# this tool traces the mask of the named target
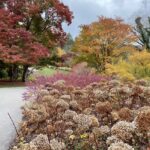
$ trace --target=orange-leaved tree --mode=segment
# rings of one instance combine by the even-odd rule
[[[74,51],[79,52],[79,55],[78,60],[88,62],[88,64],[95,68],[100,72],[105,71],[105,67],[106,63],[110,62],[112,57],[115,56],[119,56],[128,52],[130,52],[134,50],[134,42],[136,39],[133,32],[132,31],[132,27],[129,25],[123,22],[123,20],[119,19],[114,19],[102,17],[99,17],[99,20],[90,24],[91,25],[82,25],[81,27],[81,31],[79,35],[76,39],[73,48]]]

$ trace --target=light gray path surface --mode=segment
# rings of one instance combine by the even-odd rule
[[[9,116],[8,118],[8,114],[9,112],[14,121],[17,126],[18,124],[21,120],[22,115],[21,114],[21,107],[24,103],[22,99],[22,95],[25,90],[25,88],[21,87],[14,87],[12,88],[0,88],[0,150],[8,150],[9,144],[11,143],[15,136],[15,131],[11,121],[10,120]]]

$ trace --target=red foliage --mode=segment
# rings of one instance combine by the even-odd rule
[[[0,15],[0,60],[6,63],[10,63],[27,64],[35,64],[39,61],[38,60],[49,55],[49,53],[48,49],[43,46],[39,43],[37,43],[31,33],[23,28],[14,28],[13,23],[15,26],[16,19],[17,21],[20,17],[10,15],[6,10],[3,10],[4,16],[2,15]],[[4,17],[5,15],[7,19],[8,17],[8,20],[4,21],[5,17]],[[9,25],[10,23],[10,27]]]
[[[22,17],[22,21],[26,26],[28,28],[27,26],[32,24],[33,20],[42,16],[40,15],[43,14],[45,19],[44,23],[43,21],[43,25],[42,29],[44,33],[45,30],[49,32],[53,38],[53,43],[61,44],[65,41],[66,37],[66,33],[63,30],[62,26],[62,22],[65,22],[69,24],[71,23],[72,19],[73,18],[72,13],[69,9],[67,5],[66,7],[60,0],[41,0],[43,1],[38,0],[34,1],[26,0],[7,0],[8,7],[11,11],[17,15],[21,15]],[[52,44],[50,40],[49,42],[51,44]]]
[[[58,73],[54,75],[49,77],[41,76],[36,78],[36,80],[29,82],[26,84],[29,85],[37,86],[46,85],[48,83],[52,84],[57,81],[62,80],[64,80],[66,85],[68,85],[78,87],[84,87],[92,83],[101,81],[105,79],[109,79],[108,77],[104,77],[99,75],[93,74],[86,74],[88,73],[84,74],[70,73],[68,74]]]
[[[62,22],[66,21],[69,25],[71,23],[72,17],[72,12],[69,11],[69,8],[62,3],[58,0],[44,0],[42,1],[38,0],[34,1],[26,0],[1,0],[0,3],[0,60],[5,63],[18,64],[37,64],[40,59],[48,56],[50,51],[41,44],[37,42],[42,41],[38,39],[37,38],[36,32],[34,33],[32,28],[39,25],[36,21],[34,23],[33,23],[34,18],[39,19],[38,22],[42,18],[42,14],[45,14],[45,18],[43,19],[42,26],[40,30],[41,34],[46,35],[47,37],[47,33],[43,32],[46,30],[51,37],[52,40],[48,43],[60,43],[64,40],[65,36],[65,34],[62,28]],[[36,22],[36,24],[35,25],[33,24]]]
[[[28,18],[29,16],[36,15],[40,13],[46,12],[47,11],[49,17],[53,17],[51,21],[55,21],[53,20],[55,19],[59,20],[59,23],[65,20],[70,24],[72,20],[72,13],[67,6],[66,6],[59,0],[44,0],[42,1],[38,0],[34,1],[26,0],[4,0],[7,2],[8,6],[9,9],[13,12],[18,15],[22,15],[24,17]]]

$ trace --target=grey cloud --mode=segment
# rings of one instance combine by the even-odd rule
[[[131,17],[136,15],[140,9],[142,9],[143,0],[61,0],[67,5],[68,5],[73,12],[75,17],[72,23],[69,27],[65,25],[64,26],[65,31],[67,32],[71,32],[71,33],[73,36],[74,37],[78,35],[80,29],[79,28],[80,25],[83,24],[88,24],[96,20],[98,16],[102,16],[113,17],[120,17],[126,20],[126,21],[130,21]]]

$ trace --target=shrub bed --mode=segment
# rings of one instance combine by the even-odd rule
[[[95,82],[99,82],[105,80],[109,80],[110,78],[111,77],[106,77],[98,75],[94,73],[85,72],[79,73],[80,72],[75,72],[71,71],[73,72],[67,74],[61,73],[57,73],[52,76],[47,76],[49,77],[44,76],[40,76],[35,79],[35,80],[27,82],[27,90],[24,94],[24,98],[25,100],[36,99],[39,95],[39,90],[48,84],[52,84],[59,80],[61,80],[66,81],[63,83],[67,86],[71,86],[78,87],[82,88],[90,84]]]
[[[41,86],[38,92],[39,93],[35,100],[23,108],[23,120],[20,127],[19,136],[16,140],[16,145],[11,149],[13,150],[86,150],[148,150],[150,147],[150,86],[144,81],[137,81],[134,83],[124,83],[115,79],[110,80],[104,80],[100,82],[90,84],[84,87],[72,86],[61,80]]]

